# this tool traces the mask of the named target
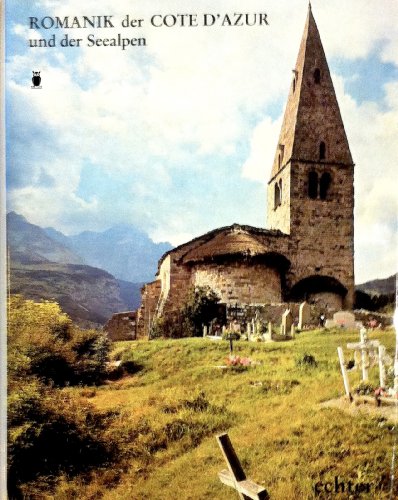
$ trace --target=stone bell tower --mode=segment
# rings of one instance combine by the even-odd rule
[[[310,5],[296,64],[294,70],[284,117],[268,187],[268,227],[279,230],[290,235],[293,247],[291,267],[289,280],[293,298],[309,294],[334,294],[341,299],[341,306],[349,308],[353,307],[354,291],[354,165],[318,29]]]

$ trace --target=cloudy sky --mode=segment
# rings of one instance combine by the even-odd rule
[[[155,240],[178,244],[209,230],[236,222],[265,227],[266,186],[277,142],[281,120],[307,12],[307,0],[195,0],[152,0],[133,3],[129,0],[7,0],[6,9],[7,194],[8,208],[24,215],[31,222],[72,234],[87,230],[103,230],[117,223],[130,223],[146,231]],[[355,181],[355,235],[356,282],[387,276],[397,271],[398,47],[398,2],[387,0],[313,0],[312,7],[326,52],[356,168]],[[204,14],[232,14],[241,12],[267,14],[268,26],[220,26],[218,21],[213,27],[152,27],[152,15],[196,14],[200,25]],[[57,17],[113,15],[114,29],[30,29],[28,17],[44,18]],[[99,39],[117,37],[119,32],[123,38],[146,38],[146,47],[88,47],[87,35]],[[29,40],[50,39],[55,35],[55,47],[30,48]],[[60,48],[59,43],[66,33],[71,38],[81,38],[80,47]],[[143,19],[142,27],[122,28],[120,24],[127,14],[133,19]],[[31,90],[32,70],[41,71],[42,89]]]

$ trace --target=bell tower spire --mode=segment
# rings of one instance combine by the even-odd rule
[[[319,32],[309,2],[306,22],[293,75],[275,156],[268,185],[268,226],[291,235],[297,246],[297,259],[305,259],[308,251],[307,270],[311,269],[315,275],[322,271],[334,276],[333,268],[340,268],[342,273],[338,278],[349,291],[351,303],[353,294],[353,210],[354,204],[353,181],[353,162],[333,84]],[[325,254],[330,256],[330,267],[325,269]]]

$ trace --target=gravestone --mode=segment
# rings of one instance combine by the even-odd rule
[[[302,302],[304,303],[300,304],[299,311],[299,317],[298,328],[301,330],[304,326],[309,324],[311,320],[311,310],[310,305],[306,302]]]
[[[293,317],[291,311],[288,309],[283,313],[282,318],[281,331],[281,335],[286,337],[286,336],[290,335],[291,329],[291,327],[293,323]]]
[[[241,327],[240,323],[236,320],[234,320],[231,324],[231,328],[232,332],[241,334]]]
[[[336,325],[336,326],[349,329],[355,329],[356,327],[355,317],[354,314],[348,311],[337,311],[333,316],[333,320]]]

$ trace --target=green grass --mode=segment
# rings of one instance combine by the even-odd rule
[[[319,481],[333,481],[336,475],[339,480],[370,483],[371,495],[362,494],[360,498],[389,498],[391,455],[394,437],[392,426],[382,418],[360,414],[354,416],[335,408],[322,408],[319,403],[342,395],[344,391],[336,350],[337,346],[358,340],[358,332],[334,331],[302,332],[293,341],[272,343],[235,342],[234,353],[249,357],[258,364],[243,370],[221,369],[228,354],[228,342],[213,342],[202,338],[115,344],[113,354],[116,359],[133,360],[141,369],[135,374],[89,391],[81,388],[63,389],[68,392],[76,392],[100,410],[116,410],[120,413],[110,424],[106,431],[108,441],[116,443],[118,460],[107,467],[84,476],[59,479],[54,498],[61,499],[77,498],[132,499],[218,499],[235,498],[233,491],[219,482],[217,472],[226,467],[214,436],[224,431],[228,432],[248,477],[265,486],[273,499],[299,499],[314,498],[313,487]],[[395,339],[392,331],[372,332],[370,338],[379,338],[392,355]],[[305,365],[298,363],[305,354],[313,355],[318,365]],[[370,371],[371,381],[377,386],[378,370],[374,368]],[[351,371],[350,376],[353,386],[359,382],[359,373]]]

